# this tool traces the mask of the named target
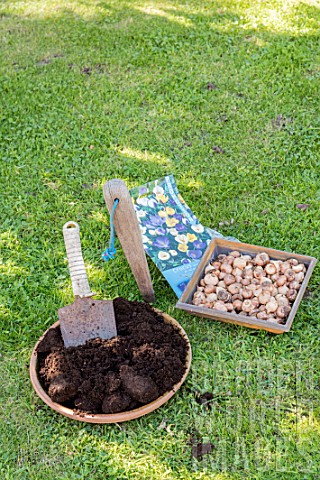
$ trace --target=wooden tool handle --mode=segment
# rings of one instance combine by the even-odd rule
[[[73,295],[83,297],[89,297],[94,295],[90,290],[83,258],[80,240],[80,230],[79,226],[76,222],[70,221],[63,226],[63,232],[71,280],[72,280]]]
[[[125,183],[122,180],[115,179],[106,182],[103,188],[104,198],[108,209],[110,213],[116,198],[119,200],[114,216],[114,223],[116,232],[122,247],[133,273],[144,300],[148,302],[155,302],[155,297],[150,274],[143,245],[140,228],[129,192]]]

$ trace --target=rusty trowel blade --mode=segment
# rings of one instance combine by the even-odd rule
[[[112,301],[107,301],[95,300],[91,298],[81,298],[77,297],[73,304],[59,309],[58,314],[60,322],[60,327],[65,346],[66,347],[82,345],[88,340],[94,338],[109,339],[117,335],[114,310]]]

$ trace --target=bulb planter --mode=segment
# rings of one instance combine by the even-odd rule
[[[191,314],[228,323],[231,323],[255,329],[261,329],[278,334],[288,332],[291,328],[293,321],[306,289],[317,260],[313,257],[248,244],[216,238],[211,241],[204,254],[198,266],[183,293],[176,304],[176,308],[184,310]],[[239,314],[224,312],[205,307],[192,304],[193,296],[209,262],[221,254],[228,254],[233,251],[237,251],[241,253],[254,256],[262,252],[267,253],[272,260],[281,260],[296,259],[306,267],[305,277],[302,283],[285,324],[279,324]]]
[[[132,420],[143,416],[157,409],[169,400],[179,389],[185,380],[190,369],[192,356],[191,346],[187,334],[177,321],[170,316],[154,308],[156,312],[161,314],[165,323],[173,325],[184,339],[187,346],[187,354],[185,364],[186,369],[183,376],[179,382],[174,385],[172,389],[153,401],[147,404],[135,409],[123,412],[111,414],[101,414],[77,413],[73,410],[53,401],[46,392],[39,381],[38,374],[38,361],[37,348],[41,341],[49,330],[59,326],[59,321],[53,324],[40,338],[34,348],[31,356],[30,367],[30,378],[34,389],[38,396],[51,408],[57,412],[73,420],[77,420],[83,422],[100,424],[117,423]]]

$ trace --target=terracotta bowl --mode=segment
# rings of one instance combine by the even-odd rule
[[[124,412],[112,414],[76,414],[73,410],[53,401],[52,400],[41,386],[37,373],[38,361],[36,349],[43,338],[49,329],[57,327],[59,322],[54,323],[41,337],[35,346],[31,356],[30,369],[30,376],[33,387],[40,398],[50,407],[57,412],[74,420],[91,423],[97,423],[101,424],[110,423],[115,423],[127,421],[135,419],[145,415],[155,410],[165,403],[174,395],[184,382],[190,369],[192,356],[191,346],[187,334],[177,321],[170,316],[162,312],[157,311],[162,314],[165,323],[172,324],[179,330],[182,337],[186,340],[188,349],[186,361],[186,370],[180,381],[170,390],[154,401],[136,409]]]

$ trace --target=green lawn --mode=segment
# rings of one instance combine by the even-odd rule
[[[92,289],[102,298],[124,297],[141,300],[140,292],[120,249],[115,261],[103,264],[101,255],[109,240],[109,221],[101,186],[110,178],[123,178],[130,188],[173,172],[180,192],[203,223],[249,243],[320,257],[320,115],[320,0],[121,1],[82,0],[2,1],[0,7],[0,116],[1,182],[0,215],[1,232],[0,435],[0,476],[2,480],[148,479],[317,479],[320,474],[320,341],[320,268],[316,268],[290,333],[279,336],[193,317],[173,308],[177,298],[154,265],[149,263],[157,300],[155,305],[175,317],[188,332],[193,348],[193,365],[185,385],[170,402],[150,415],[125,424],[103,426],[75,423],[51,411],[34,393],[27,374],[32,347],[44,330],[56,320],[58,308],[73,301],[61,228],[67,220],[79,221],[82,233],[82,246]],[[192,455],[201,443],[213,445],[210,452],[197,461]],[[207,405],[199,405],[199,394],[212,393]],[[298,209],[296,204],[310,204],[306,210]]]

